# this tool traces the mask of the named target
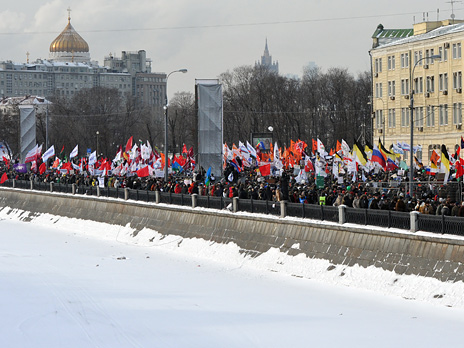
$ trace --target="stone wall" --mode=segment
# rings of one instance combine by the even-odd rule
[[[412,274],[435,278],[442,281],[464,281],[464,240],[417,234],[386,229],[382,230],[348,224],[324,223],[307,220],[271,217],[210,210],[185,208],[176,206],[82,196],[65,195],[53,193],[0,188],[0,208],[22,209],[28,213],[22,218],[27,221],[36,214],[47,213],[56,215],[121,225],[125,226],[129,223],[136,233],[145,227],[166,235],[176,235],[188,238],[199,238],[220,243],[234,242],[248,255],[255,257],[273,248],[292,255],[304,254],[308,257],[327,260],[333,265],[360,266],[364,267],[373,266],[401,274]]]

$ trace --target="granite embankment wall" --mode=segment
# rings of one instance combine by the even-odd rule
[[[0,208],[20,209],[29,213],[23,215],[23,221],[31,220],[34,215],[43,213],[126,226],[128,224],[137,231],[146,227],[165,235],[173,235],[189,238],[200,238],[218,243],[234,242],[248,255],[255,257],[273,248],[292,255],[303,254],[310,258],[325,259],[333,265],[341,265],[352,266],[356,264],[364,267],[373,266],[401,274],[414,274],[452,282],[464,280],[464,240],[420,235],[406,232],[372,229],[346,224],[342,225],[284,218],[268,217],[262,215],[236,214],[230,212],[188,208],[159,204],[151,204],[103,198],[76,196],[42,192],[0,188]]]

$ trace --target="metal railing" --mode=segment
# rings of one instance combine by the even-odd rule
[[[175,205],[229,210],[272,215],[283,217],[287,216],[336,222],[375,226],[385,228],[395,228],[407,230],[420,230],[434,233],[458,235],[464,236],[464,218],[460,217],[430,215],[417,213],[416,225],[411,227],[412,213],[384,210],[364,209],[307,204],[303,203],[277,202],[273,201],[205,196],[185,194],[176,194],[168,192],[157,192],[153,191],[76,185],[61,183],[55,183],[35,182],[19,180],[8,180],[3,186],[29,190],[46,191],[51,191],[69,194],[100,196],[118,199],[170,204]]]
[[[346,207],[345,216],[346,222],[365,225],[369,225],[388,228],[394,228],[405,229],[409,230],[411,228],[410,223],[411,218],[409,213],[386,210],[361,209]]]
[[[337,222],[339,221],[339,213],[337,207],[321,205],[315,205],[300,203],[287,203],[287,216],[316,219],[317,220],[323,220]]]
[[[238,211],[267,214],[276,215],[281,216],[280,206],[279,202],[259,200],[247,199],[238,199]]]

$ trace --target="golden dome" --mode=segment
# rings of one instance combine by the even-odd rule
[[[70,17],[68,17],[68,23],[64,30],[60,34],[50,45],[50,52],[70,52],[68,53],[77,52],[89,52],[89,47],[87,43],[75,30],[72,26],[70,22]]]

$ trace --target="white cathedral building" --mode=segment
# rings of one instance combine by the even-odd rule
[[[49,59],[38,59],[34,62],[16,63],[9,61],[0,61],[0,98],[35,96],[40,96],[48,99],[53,96],[72,97],[75,93],[84,88],[101,87],[116,88],[122,96],[133,96],[138,106],[162,106],[165,99],[166,87],[166,73],[151,73],[151,60],[146,58],[146,53],[143,49],[136,52],[129,52],[123,51],[120,58],[116,58],[111,55],[105,58],[103,67],[96,62],[91,60],[89,46],[71,25],[71,17],[68,13],[68,23],[64,29],[49,46]]]

